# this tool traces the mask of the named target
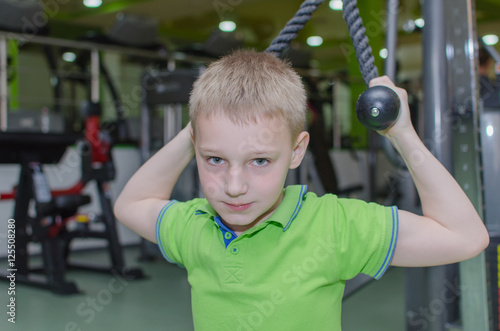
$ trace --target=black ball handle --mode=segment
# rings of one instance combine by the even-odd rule
[[[378,85],[367,89],[359,97],[356,104],[356,113],[360,122],[366,127],[377,131],[387,129],[395,123],[399,115],[400,100],[396,92],[385,86]]]

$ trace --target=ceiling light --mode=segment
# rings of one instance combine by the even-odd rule
[[[384,48],[380,50],[379,55],[382,59],[386,59],[388,56],[388,50],[385,48]]]
[[[492,46],[497,44],[499,40],[499,38],[498,36],[493,34],[489,34],[482,37],[483,42],[487,45],[488,45]]]
[[[423,28],[425,24],[425,22],[423,18],[419,18],[414,21],[415,25],[419,28]]]
[[[307,38],[307,44],[312,47],[316,47],[321,45],[323,42],[323,41],[322,37],[318,36],[312,36]]]
[[[329,3],[329,7],[333,10],[334,10],[338,11],[343,9],[343,4],[342,0],[331,0]]]
[[[101,6],[102,4],[102,0],[83,0],[83,4],[87,7],[92,8],[96,8]]]
[[[410,33],[414,31],[416,27],[415,22],[414,20],[408,20],[403,24],[402,28],[405,32]]]
[[[236,25],[235,22],[231,21],[222,21],[221,23],[220,21],[219,28],[220,30],[226,32],[231,32],[235,30],[236,29]]]
[[[76,54],[72,52],[64,52],[62,56],[63,60],[67,62],[74,62],[76,59]]]
[[[488,137],[492,137],[494,134],[494,127],[492,125],[488,125],[486,128],[486,133]]]

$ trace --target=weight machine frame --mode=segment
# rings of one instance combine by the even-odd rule
[[[73,134],[52,134],[48,133],[34,134],[7,132],[7,116],[6,43],[8,38],[4,33],[0,33],[0,119],[0,139],[7,143],[2,145],[0,163],[15,163],[21,165],[19,184],[12,192],[0,194],[0,200],[15,199],[14,218],[16,222],[16,261],[11,270],[15,270],[18,282],[49,289],[58,294],[68,294],[80,292],[75,283],[66,281],[64,273],[69,269],[75,269],[116,274],[133,279],[140,279],[145,277],[141,269],[136,268],[130,269],[125,266],[121,247],[119,242],[109,189],[109,181],[114,180],[115,170],[111,154],[111,142],[100,129],[99,82],[100,69],[99,50],[92,44],[78,44],[45,37],[34,37],[29,41],[43,45],[67,46],[90,50],[91,82],[91,100],[86,107],[84,136]],[[81,167],[82,171],[81,178],[73,187],[65,190],[51,190],[43,170],[43,163],[57,163],[67,148],[78,140],[82,159]],[[112,266],[69,263],[68,259],[70,240],[81,237],[99,238],[106,240]],[[90,198],[81,194],[83,190],[90,181],[95,181],[102,214],[97,218],[106,226],[104,231],[92,230],[85,226],[69,232],[64,225],[74,217],[80,206],[90,202]],[[42,246],[43,267],[29,268],[27,246],[28,242],[39,242]],[[28,215],[30,201],[34,201],[35,209],[35,217]],[[41,272],[45,273],[45,278],[34,275]],[[42,224],[43,220],[50,224]]]

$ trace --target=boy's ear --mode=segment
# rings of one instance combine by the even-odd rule
[[[293,169],[294,169],[298,167],[301,163],[306,153],[309,142],[310,137],[308,132],[304,131],[298,135],[293,152],[290,167],[288,168]]]

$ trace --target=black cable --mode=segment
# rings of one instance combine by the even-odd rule
[[[361,17],[359,15],[359,11],[357,7],[357,0],[343,0],[343,16],[348,26],[349,31],[355,51],[360,70],[362,74],[366,86],[368,86],[370,81],[374,78],[378,77],[378,71],[374,63],[374,58],[372,54],[372,50],[369,44],[366,34],[366,30],[363,25]]]
[[[313,13],[324,0],[305,0],[301,5],[299,9],[291,20],[287,22],[285,26],[276,38],[272,42],[265,52],[273,53],[275,56],[280,57],[282,53],[290,44],[290,42],[296,38],[298,33],[310,19]]]
[[[343,0],[343,17],[347,24],[355,51],[360,70],[362,74],[364,81],[367,87],[372,79],[378,77],[378,71],[374,63],[375,62],[365,29],[360,16],[356,0]],[[272,53],[278,57],[281,57],[282,53],[297,36],[298,33],[310,19],[313,13],[324,0],[305,0],[301,5],[299,9],[291,20],[284,27],[266,50],[266,52]]]

